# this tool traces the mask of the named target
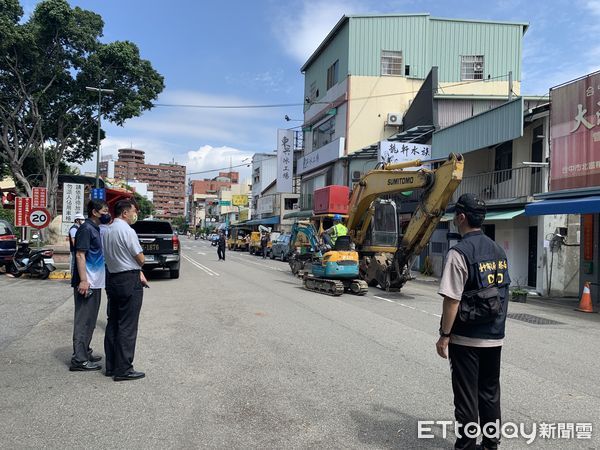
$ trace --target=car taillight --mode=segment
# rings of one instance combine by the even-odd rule
[[[16,240],[16,236],[14,235],[2,235],[1,237],[0,235],[0,240]]]
[[[52,257],[53,255],[53,250],[47,250],[43,252],[42,251],[42,256],[47,257]]]
[[[179,239],[177,235],[173,235],[172,242],[173,250],[179,250]]]

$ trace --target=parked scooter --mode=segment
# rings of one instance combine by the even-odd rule
[[[26,272],[42,279],[47,279],[52,271],[56,270],[53,258],[53,249],[48,249],[32,251],[29,247],[29,241],[21,241],[18,245],[17,250],[11,263],[7,265],[7,272],[11,274],[15,277],[19,277]]]

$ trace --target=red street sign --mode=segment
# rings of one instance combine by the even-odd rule
[[[32,206],[38,208],[45,208],[47,205],[47,189],[43,187],[33,187],[32,190],[32,200],[33,198]]]
[[[29,226],[39,229],[45,228],[50,224],[51,218],[50,214],[47,209],[43,208],[32,208],[29,212],[28,218]]]
[[[30,211],[32,203],[32,198],[28,197],[15,197],[15,225],[19,227],[25,227],[29,225],[28,220],[29,211]]]

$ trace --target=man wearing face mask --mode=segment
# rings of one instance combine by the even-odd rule
[[[97,319],[101,298],[101,291],[105,286],[105,265],[99,226],[108,223],[111,219],[106,202],[99,200],[91,200],[87,206],[88,219],[80,225],[75,236],[75,262],[71,281],[71,285],[74,289],[75,310],[74,314],[73,351],[70,368],[71,371],[89,371],[100,370],[101,366],[97,362],[101,360],[100,356],[93,355],[90,346]]]
[[[463,239],[448,252],[438,293],[443,297],[443,312],[439,331],[440,337],[436,345],[437,353],[443,358],[449,358],[450,363],[456,422],[460,425],[454,449],[497,449],[499,442],[499,431],[495,421],[501,421],[500,394],[500,365],[508,302],[508,287],[510,283],[506,254],[502,248],[482,232],[481,228],[486,212],[486,204],[474,194],[462,194],[455,205],[454,224]],[[472,436],[477,424],[485,431],[481,447],[476,445],[476,438]]]
[[[103,236],[103,244],[105,251],[107,274],[108,317],[105,336],[106,375],[113,377],[114,381],[126,381],[144,378],[145,373],[133,370],[133,362],[137,336],[139,317],[142,305],[143,295],[143,287],[147,285],[147,281],[141,269],[144,263],[144,254],[136,233],[131,227],[137,220],[137,207],[131,200],[121,200],[114,206],[115,219]]]

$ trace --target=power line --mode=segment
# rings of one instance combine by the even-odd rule
[[[279,108],[300,106],[304,106],[305,103],[264,104],[246,105],[213,105],[191,104],[178,104],[156,103],[152,106],[159,107],[174,107],[185,108],[208,109],[256,109]],[[376,98],[381,98],[416,93],[412,90],[410,91],[400,92],[376,95],[372,96],[356,97],[348,100],[348,102],[366,100]],[[495,79],[504,78],[508,75],[499,75],[499,76],[478,80],[471,80],[439,87],[443,89],[476,83],[486,82]],[[316,102],[311,102],[310,105],[320,104],[325,105],[332,103],[330,102],[318,101]],[[423,92],[432,91],[428,89]]]

